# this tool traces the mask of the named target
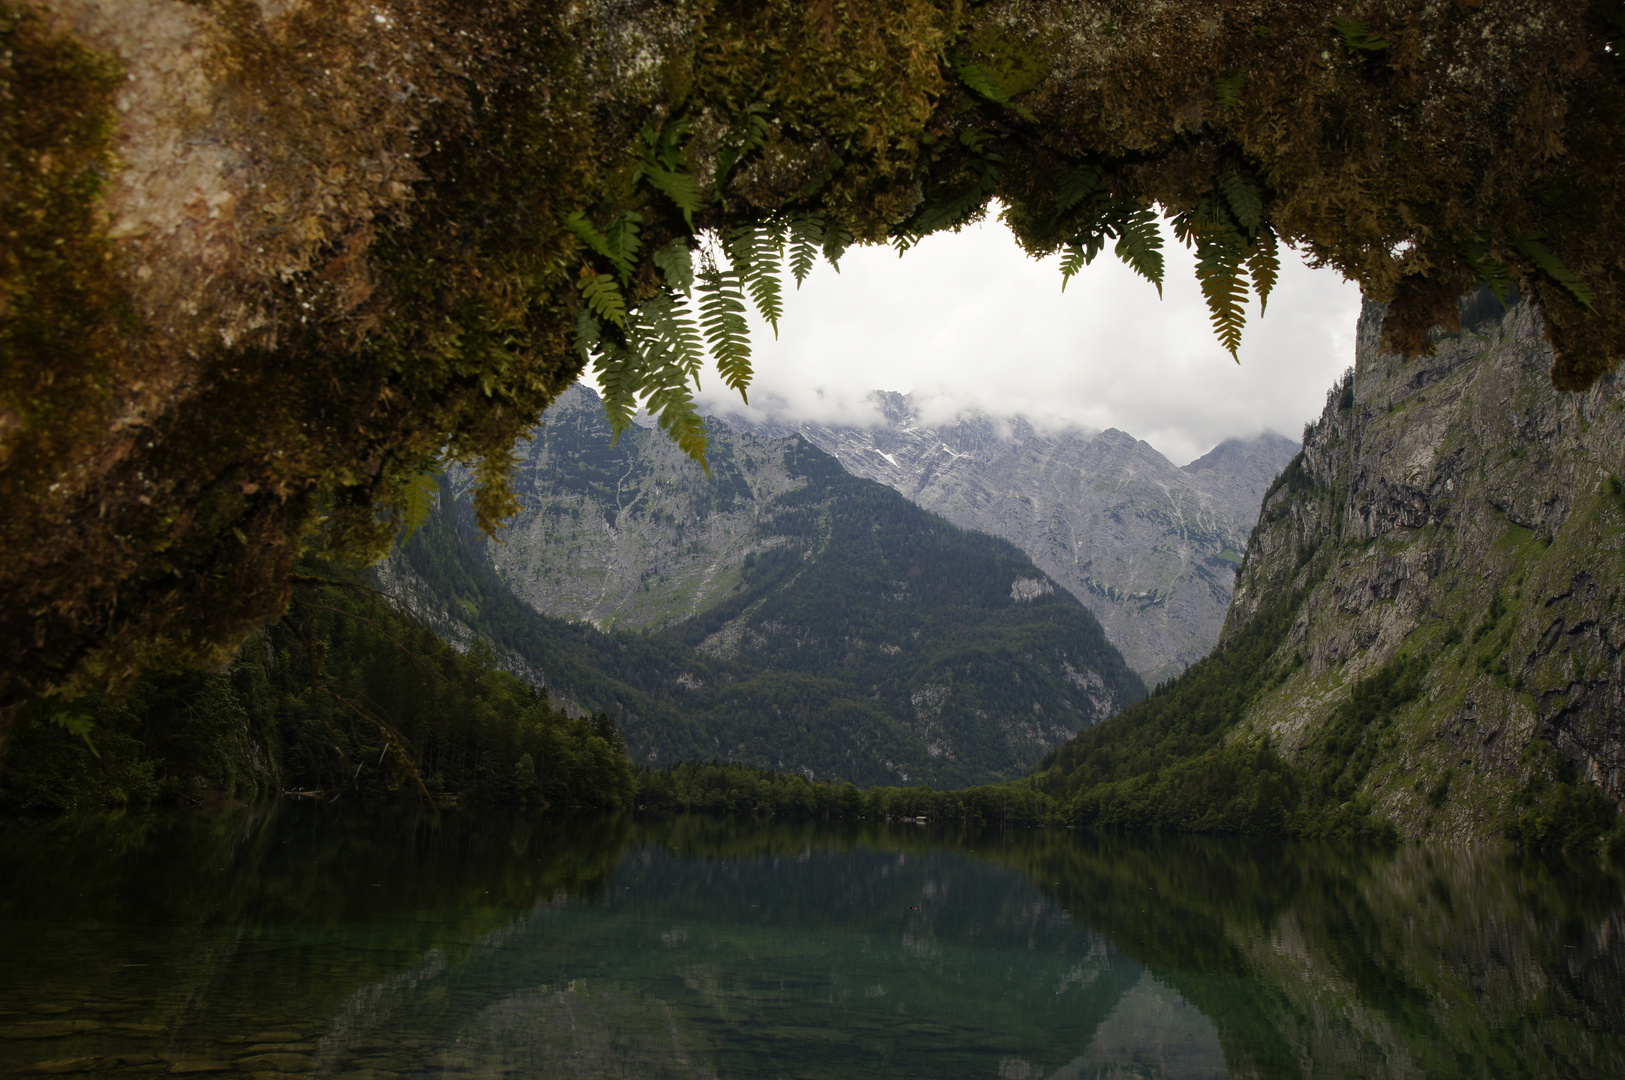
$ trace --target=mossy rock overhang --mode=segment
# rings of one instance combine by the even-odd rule
[[[1615,365],[1621,336],[1621,83],[1616,6],[1528,0],[1377,0],[1351,8],[1313,2],[989,2],[742,0],[727,3],[396,0],[0,0],[0,496],[1,705],[123,684],[141,670],[218,664],[286,604],[294,555],[315,541],[363,562],[386,548],[425,464],[446,456],[479,468],[481,522],[492,528],[516,505],[505,483],[512,446],[582,369],[570,339],[595,255],[561,221],[576,210],[598,225],[636,213],[643,239],[625,288],[634,303],[660,287],[650,254],[672,239],[788,213],[817,214],[828,232],[874,243],[964,223],[997,197],[1017,238],[1035,256],[1087,237],[1090,200],[1074,200],[1080,174],[1104,200],[1221,215],[1228,183],[1258,194],[1248,219],[1391,302],[1393,341],[1418,346],[1481,276],[1503,274],[1542,305],[1557,352],[1556,385],[1579,389]],[[698,186],[689,218],[641,165],[644,134],[681,131],[682,169]]]

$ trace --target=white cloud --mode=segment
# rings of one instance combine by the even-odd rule
[[[821,263],[800,290],[788,293],[777,341],[767,324],[753,320],[754,406],[785,417],[855,424],[873,421],[866,397],[874,388],[914,393],[939,420],[970,408],[998,416],[1022,414],[1038,423],[1127,430],[1179,464],[1200,455],[1225,437],[1255,435],[1267,428],[1296,438],[1304,422],[1319,413],[1332,380],[1352,362],[1359,291],[1331,270],[1309,270],[1293,252],[1283,250],[1283,273],[1263,319],[1252,304],[1238,366],[1216,342],[1193,272],[1194,259],[1165,229],[1167,266],[1163,297],[1106,251],[1061,291],[1057,256],[1037,262],[1023,254],[1003,225],[989,221],[957,233],[930,236],[902,257],[884,247],[853,249],[844,257],[840,274]],[[700,397],[704,411],[723,413],[739,409],[739,399],[708,369]]]

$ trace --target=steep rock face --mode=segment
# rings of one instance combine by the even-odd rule
[[[1522,302],[1505,311],[1483,291],[1463,301],[1464,331],[1436,337],[1436,356],[1409,360],[1379,351],[1383,306],[1368,303],[1361,316],[1357,362],[1352,377],[1333,389],[1323,416],[1308,432],[1302,451],[1268,494],[1239,579],[1225,638],[1272,604],[1295,603],[1295,622],[1275,658],[1284,681],[1250,707],[1245,728],[1270,733],[1290,756],[1313,744],[1354,681],[1398,660],[1425,668],[1419,696],[1397,713],[1359,793],[1408,833],[1462,838],[1497,834],[1548,744],[1615,802],[1625,799],[1625,493],[1625,403],[1616,377],[1606,377],[1583,394],[1561,394],[1550,387],[1551,354],[1538,313]]]
[[[1295,442],[1278,435],[1227,441],[1181,469],[1146,443],[1120,431],[1044,433],[1020,418],[1004,423],[978,414],[941,427],[923,424],[909,396],[884,392],[873,395],[887,422],[880,427],[758,424],[764,433],[798,433],[837,458],[850,473],[884,483],[956,524],[1009,539],[1092,611],[1126,659],[1149,684],[1167,679],[1207,653],[1218,639],[1240,557],[1266,487],[1297,451]]]

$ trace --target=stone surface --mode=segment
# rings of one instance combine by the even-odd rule
[[[1289,755],[1311,740],[1357,678],[1404,654],[1428,664],[1424,693],[1406,711],[1361,792],[1410,835],[1465,839],[1498,835],[1531,767],[1530,748],[1541,739],[1617,803],[1625,798],[1625,514],[1625,400],[1613,375],[1581,394],[1555,392],[1549,378],[1552,356],[1538,312],[1522,302],[1505,311],[1483,291],[1463,302],[1465,331],[1436,337],[1436,356],[1410,359],[1382,353],[1376,344],[1384,307],[1368,303],[1361,317],[1357,363],[1351,381],[1334,389],[1321,420],[1307,433],[1301,457],[1267,497],[1229,615],[1227,636],[1271,603],[1299,594],[1295,622],[1274,663],[1303,665],[1251,707],[1245,728],[1270,733]]]

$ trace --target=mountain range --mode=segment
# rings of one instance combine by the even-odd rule
[[[467,648],[493,648],[497,659],[579,710],[614,714],[636,759],[653,765],[713,756],[855,783],[975,784],[1017,777],[1074,734],[1144,696],[1144,685],[1106,638],[1093,614],[1009,542],[957,527],[878,483],[850,475],[831,457],[798,435],[775,437],[713,424],[708,475],[659,432],[635,427],[614,441],[596,394],[579,386],[561,397],[521,454],[513,484],[525,507],[496,544],[483,541],[473,529],[465,473],[447,474],[438,511],[379,573],[384,585],[446,638]]]
[[[1005,538],[1024,550],[1039,568],[1090,608],[1129,663],[1149,685],[1165,681],[1208,653],[1219,638],[1242,557],[1265,490],[1298,451],[1298,442],[1270,432],[1250,439],[1227,439],[1197,460],[1179,468],[1150,445],[1119,430],[1043,432],[1021,417],[1005,420],[972,413],[938,426],[924,422],[913,398],[888,391],[871,394],[883,422],[871,426],[792,423],[731,415],[726,422],[766,435],[800,435],[836,458],[849,473],[888,485],[914,502],[963,527]]]

